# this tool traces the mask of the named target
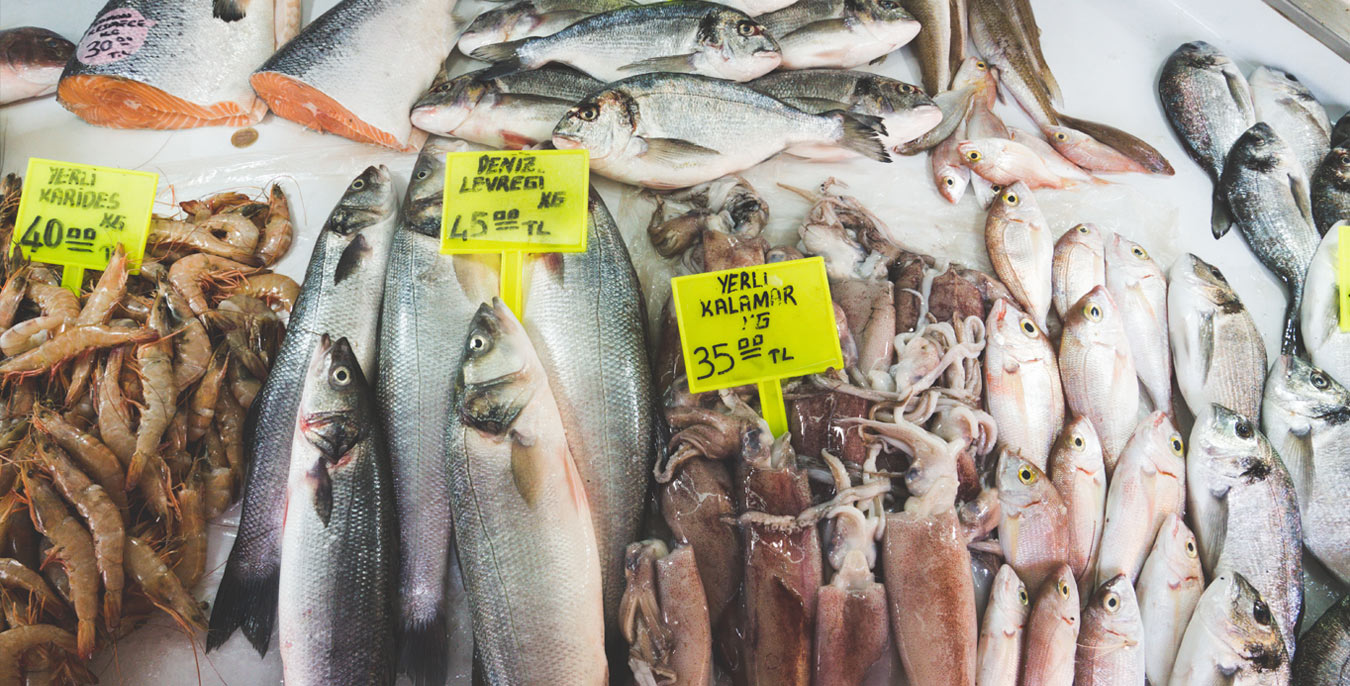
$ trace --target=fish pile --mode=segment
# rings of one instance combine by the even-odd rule
[[[291,278],[267,270],[289,249],[292,233],[287,196],[275,185],[261,201],[233,192],[181,203],[182,217],[153,216],[145,260],[133,265],[119,244],[104,271],[87,279],[77,295],[63,287],[53,269],[12,257],[0,272],[0,377],[5,401],[0,409],[0,683],[44,676],[61,683],[94,683],[83,662],[162,609],[187,632],[206,627],[206,614],[192,591],[204,574],[208,555],[206,523],[235,502],[249,468],[244,449],[245,421],[276,356],[299,287]],[[12,174],[5,182],[0,237],[9,246],[20,189]]]

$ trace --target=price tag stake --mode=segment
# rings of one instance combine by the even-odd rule
[[[679,277],[672,280],[672,292],[690,392],[698,393],[756,383],[763,415],[775,437],[789,430],[780,379],[842,368],[843,361],[823,258],[811,258]]]
[[[1339,326],[1341,332],[1350,332],[1350,224],[1344,224],[1339,227],[1338,241],[1337,274],[1339,309]]]

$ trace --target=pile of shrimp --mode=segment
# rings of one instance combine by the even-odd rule
[[[24,674],[45,673],[67,684],[92,681],[82,661],[161,610],[186,630],[205,627],[205,613],[191,591],[206,571],[206,522],[226,510],[239,495],[247,468],[243,440],[245,417],[270,368],[299,285],[267,269],[288,251],[292,235],[288,202],[276,185],[260,201],[233,192],[182,203],[179,217],[153,217],[143,263],[132,265],[119,245],[104,272],[89,274],[79,296],[60,286],[58,268],[23,262],[16,252],[0,266],[0,548],[0,683],[19,683]],[[11,233],[20,185],[12,177],[5,181],[0,209],[0,237]]]

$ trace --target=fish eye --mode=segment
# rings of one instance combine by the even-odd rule
[[[1021,324],[1021,328],[1024,332],[1024,333],[1030,337],[1035,337],[1038,332],[1036,325],[1029,319],[1024,319]]]
[[[949,176],[944,179],[945,184],[948,186],[953,186],[955,182],[955,178]]]
[[[1068,584],[1062,579],[1057,582],[1057,589],[1061,596],[1067,600],[1070,596],[1070,590]]]
[[[1182,456],[1184,451],[1184,443],[1179,435],[1174,434],[1169,441],[1169,446],[1174,455]]]
[[[1131,253],[1136,257],[1140,259],[1148,259],[1148,254],[1146,250],[1140,246],[1135,245],[1131,250]]]
[[[1350,153],[1341,153],[1338,157],[1338,161],[1340,165],[1346,166],[1350,166]]]
[[[582,106],[578,110],[577,115],[581,120],[589,122],[593,121],[598,117],[599,109],[595,104],[587,104]]]
[[[366,183],[363,179],[358,178],[350,184],[350,189],[357,191],[361,190],[365,187]]]
[[[480,335],[475,335],[469,338],[468,345],[469,351],[478,352],[484,350],[487,346],[487,339]]]
[[[1003,200],[1007,205],[1015,207],[1020,204],[1020,198],[1017,193],[1011,191],[1003,195]]]
[[[1090,233],[1089,228],[1085,225],[1080,224],[1076,227],[1076,231],[1082,234],[1086,234]]]
[[[1019,600],[1023,606],[1029,605],[1029,596],[1025,586],[1019,588],[1018,595]]]
[[[911,94],[915,92],[915,87],[909,84],[901,84],[900,89],[901,93],[907,94]]]
[[[1067,133],[1061,131],[1055,133],[1054,136],[1055,139],[1062,142],[1068,139]]]
[[[1194,558],[1198,555],[1195,542],[1193,538],[1187,540],[1185,546],[1185,552],[1188,557]]]
[[[1083,314],[1090,320],[1094,322],[1098,322],[1102,320],[1102,311],[1100,307],[1094,303],[1088,303],[1083,310]]]
[[[1017,475],[1019,480],[1024,484],[1030,485],[1036,481],[1036,474],[1026,466],[1022,466],[1018,471]]]
[[[1085,445],[1085,441],[1081,435],[1074,435],[1071,439],[1071,444],[1075,449],[1079,450],[1083,449]]]
[[[429,173],[427,170],[423,169],[418,171],[416,177],[419,180],[423,180],[428,177]]]
[[[893,10],[897,8],[898,4],[892,0],[881,0],[879,5],[882,9],[889,10]]]
[[[987,64],[983,61],[978,61],[974,64],[978,70],[983,71],[987,69]]]
[[[1258,599],[1254,602],[1253,609],[1253,618],[1259,625],[1268,626],[1271,624],[1272,618],[1268,605],[1263,601]]]
[[[747,20],[739,20],[736,25],[736,31],[740,36],[747,37],[754,35],[758,32],[758,27],[754,22]]]
[[[346,366],[339,366],[332,371],[331,374],[332,381],[337,385],[343,387],[347,386],[351,380],[351,372]]]
[[[1104,606],[1108,612],[1113,613],[1117,612],[1120,609],[1121,603],[1119,596],[1113,592],[1108,592],[1104,597]]]
[[[982,157],[980,152],[976,150],[972,150],[966,154],[967,159],[973,162],[979,161]]]
[[[1227,281],[1222,271],[1217,267],[1211,265],[1209,268],[1213,276],[1217,279],[1221,281]]]
[[[1319,371],[1314,371],[1311,375],[1310,380],[1312,385],[1319,390],[1326,390],[1330,384],[1329,378],[1323,373]]]
[[[1254,434],[1254,430],[1250,422],[1245,419],[1241,419],[1235,424],[1234,431],[1239,438],[1246,439],[1250,439]]]

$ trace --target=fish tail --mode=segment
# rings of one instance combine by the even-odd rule
[[[213,5],[213,17],[220,19],[226,22],[232,22],[240,20],[245,17],[245,11],[243,7],[246,3],[239,0],[214,0]]]
[[[224,644],[236,629],[241,629],[261,657],[267,652],[274,621],[277,601],[278,575],[275,570],[261,578],[244,578],[233,565],[234,560],[232,556],[219,586],[213,605],[207,633],[206,648],[208,652]]]
[[[1216,185],[1212,198],[1211,225],[1212,235],[1216,240],[1223,237],[1229,230],[1233,221],[1227,206],[1227,202]]]
[[[839,146],[880,162],[892,162],[881,139],[887,132],[880,118],[868,115],[863,115],[835,110],[823,114],[837,120],[840,124],[842,130],[839,137],[835,142]]]
[[[532,64],[526,65],[520,57],[519,50],[525,42],[532,39],[525,39],[482,46],[472,51],[470,56],[474,59],[485,61],[494,64],[477,77],[479,81],[486,81],[536,66]]]
[[[448,672],[448,654],[446,648],[448,637],[446,610],[438,606],[431,617],[404,617],[399,638],[398,671],[409,676],[415,686],[439,686],[445,683]]]
[[[1281,341],[1281,355],[1292,355],[1306,358],[1305,351],[1300,331],[1300,320],[1302,304],[1302,285],[1292,289],[1292,294],[1286,307],[1284,325]]]

